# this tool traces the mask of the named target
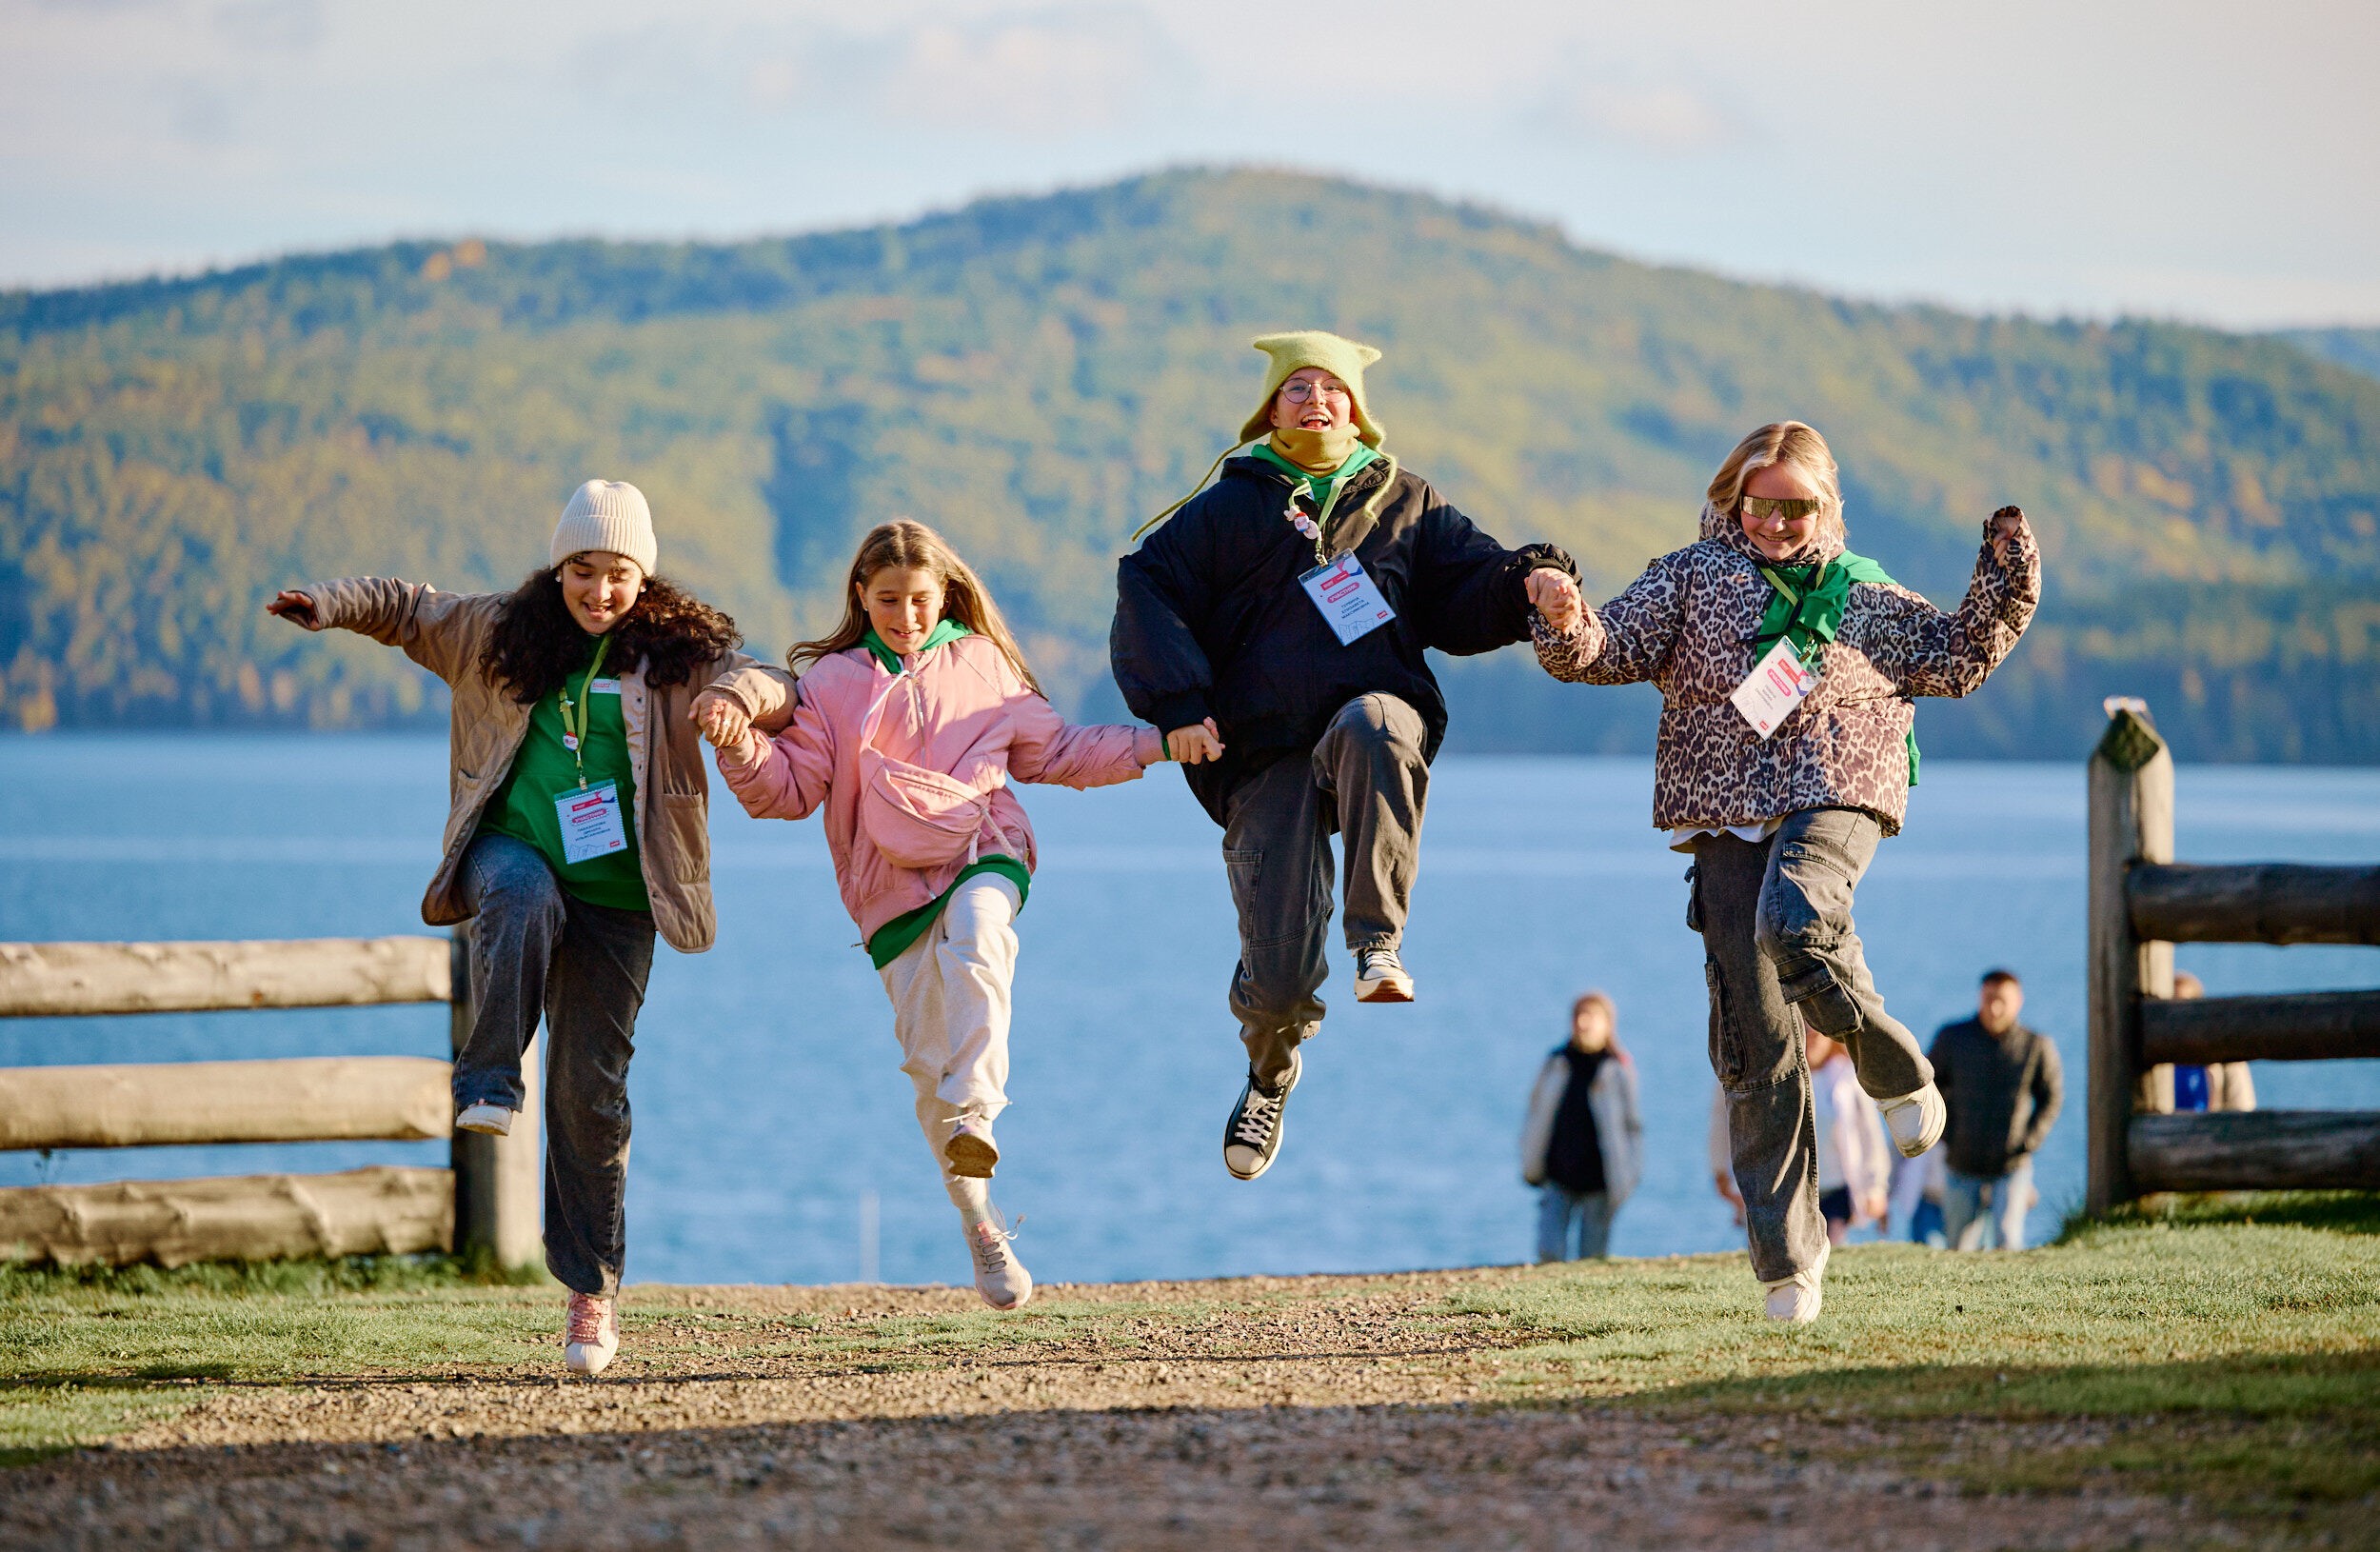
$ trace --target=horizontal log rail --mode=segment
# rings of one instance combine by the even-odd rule
[[[2144,999],[2141,1005],[2142,1060],[2145,1065],[2380,1058],[2380,991],[2368,990],[2179,1000]]]
[[[153,1145],[368,1140],[429,1140],[451,1136],[450,1064],[426,1057],[359,1057],[0,1068],[0,1149],[87,1148]]]
[[[441,1168],[373,1167],[330,1174],[253,1176],[0,1189],[0,1259],[69,1264],[153,1260],[169,1268],[201,1261],[413,1253],[452,1248],[454,1175]]]
[[[2125,891],[2131,928],[2135,939],[2176,942],[2380,945],[2380,866],[2329,866],[2271,863],[2217,865],[2138,862],[2126,872]]]
[[[0,943],[0,1017],[40,1017],[446,1002],[453,992],[448,940],[425,935],[371,939],[133,943]]]
[[[2129,1162],[2133,1183],[2143,1192],[2315,1189],[2380,1189],[2380,1112],[2254,1111],[2138,1116],[2129,1127]]]

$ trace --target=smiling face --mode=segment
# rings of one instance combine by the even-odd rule
[[[1824,492],[1805,471],[1794,464],[1776,463],[1755,469],[1745,480],[1737,512],[1745,533],[1761,554],[1774,561],[1786,561],[1807,547],[1817,532],[1822,511],[1815,506],[1795,516],[1766,505],[1769,501],[1823,503]]]
[[[1350,426],[1353,414],[1353,397],[1340,378],[1321,368],[1309,367],[1292,372],[1276,393],[1272,406],[1271,424],[1278,429],[1327,430]]]
[[[646,577],[640,565],[627,557],[608,550],[589,550],[571,556],[556,568],[565,605],[574,620],[590,635],[607,634],[635,606]]]
[[[896,654],[905,657],[920,648],[942,617],[945,590],[941,580],[924,567],[883,567],[859,585],[860,602],[876,632]]]

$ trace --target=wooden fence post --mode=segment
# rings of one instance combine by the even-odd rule
[[[2129,1155],[2130,1131],[2141,1086],[2141,997],[2172,995],[2172,945],[2138,939],[2133,932],[2126,876],[2135,862],[2171,863],[2173,844],[2173,770],[2170,753],[2140,705],[2111,705],[2111,723],[2089,765],[2089,1027],[2087,1211],[2097,1215],[2136,1197]]]
[[[458,1130],[453,1133],[449,1156],[455,1179],[453,1251],[460,1256],[483,1249],[504,1271],[543,1263],[542,1054],[534,1041],[523,1056],[524,1104],[508,1137],[498,1138]],[[451,940],[452,987],[449,1043],[458,1059],[469,1036],[474,1016],[467,927],[456,927]]]

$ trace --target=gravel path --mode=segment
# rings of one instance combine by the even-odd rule
[[[632,1548],[763,1544],[856,1548],[1572,1547],[1997,1548],[2174,1543],[2172,1504],[2073,1495],[1964,1497],[1927,1471],[1933,1458],[2092,1443],[2076,1425],[1945,1424],[1880,1431],[1855,1420],[1697,1415],[1580,1403],[1515,1408],[1488,1400],[1507,1348],[1475,1323],[1428,1316],[1465,1273],[1341,1283],[1324,1298],[1319,1279],[1252,1282],[1253,1302],[1197,1327],[1132,1317],[1134,1303],[1193,1293],[1214,1301],[1217,1285],[1051,1289],[1052,1302],[1122,1305],[1030,1343],[970,1342],[940,1360],[823,1339],[880,1319],[965,1310],[955,1290],[633,1289],[625,1359],[599,1382],[565,1380],[544,1347],[510,1364],[272,1384],[197,1383],[189,1410],[100,1447],[73,1452],[0,1477],[0,1543],[12,1547],[236,1546]]]

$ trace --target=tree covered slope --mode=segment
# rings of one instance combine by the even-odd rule
[[[434,715],[443,700],[399,655],[349,637],[307,638],[259,613],[276,587],[365,570],[468,589],[509,586],[535,565],[567,489],[590,473],[637,481],[653,499],[665,569],[731,610],[765,654],[825,626],[857,534],[896,513],[938,525],[988,574],[1057,697],[1073,711],[1118,714],[1103,658],[1115,558],[1139,522],[1190,487],[1249,408],[1260,364],[1247,338],[1279,327],[1328,326],[1384,348],[1370,388],[1392,448],[1501,539],[1562,542],[1604,594],[1693,533],[1700,487],[1737,436],[1787,415],[1819,425],[1844,463],[1853,545],[1941,603],[1955,602],[1986,513],[2013,500],[2035,515],[2053,571],[2036,630],[1981,696],[1920,715],[1932,750],[2065,758],[2086,746],[2105,693],[2144,693],[2189,758],[2380,759],[2380,384],[2280,340],[2153,324],[2047,324],[1865,305],[1616,260],[1505,215],[1331,180],[1255,171],[1180,171],[1045,197],[988,201],[907,225],[733,245],[402,244],[171,281],[0,296],[0,718],[8,725],[366,725]],[[1651,726],[1645,696],[1556,686],[1510,651],[1455,668],[1456,747],[1643,747]]]

